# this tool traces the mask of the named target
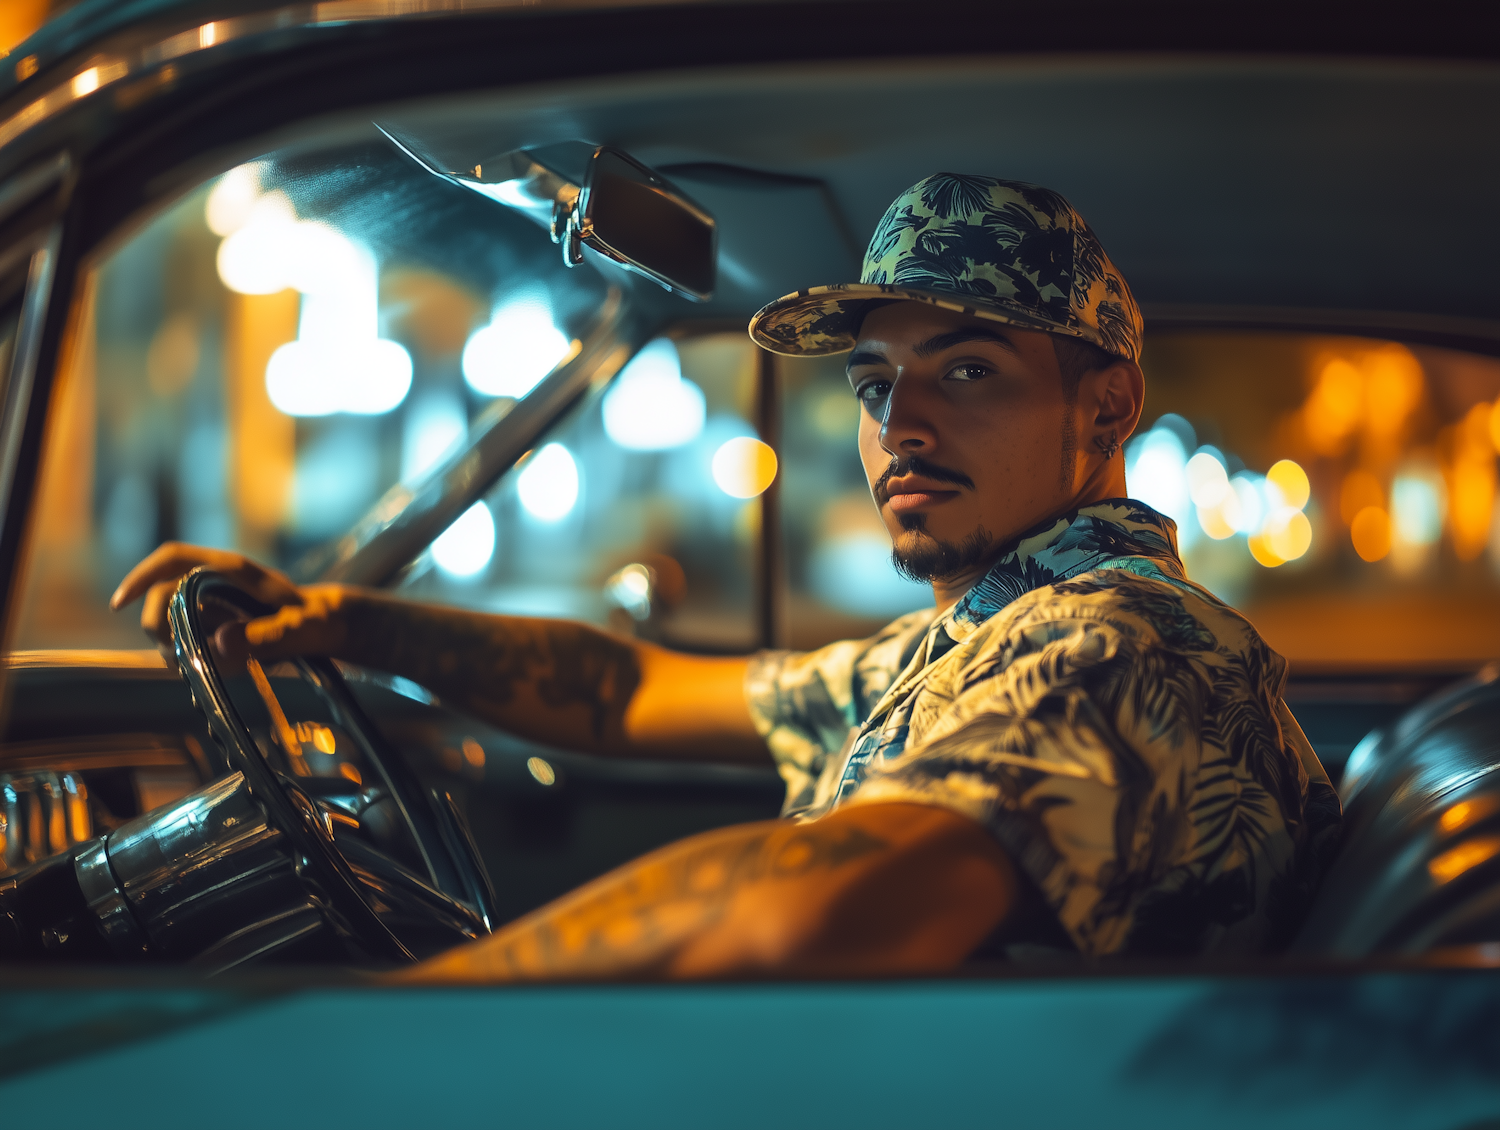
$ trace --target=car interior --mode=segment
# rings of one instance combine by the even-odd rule
[[[305,580],[334,579],[484,611],[576,618],[692,652],[730,654],[859,638],[931,597],[896,574],[853,447],[857,407],[838,359],[762,354],[744,332],[756,308],[799,287],[857,280],[865,241],[892,196],[932,171],[979,172],[1050,186],[1075,203],[1129,279],[1146,317],[1147,415],[1124,450],[1131,494],[1175,519],[1189,575],[1243,612],[1291,663],[1285,699],[1341,794],[1347,824],[1338,857],[1291,952],[1310,959],[1432,959],[1500,943],[1500,529],[1495,504],[1500,427],[1500,280],[1475,268],[1500,235],[1490,220],[1496,160],[1476,146],[1500,98],[1492,73],[1398,62],[1052,58],[749,65],[576,80],[310,112],[289,127],[199,153],[160,173],[158,194],[92,236],[57,366],[5,675],[0,761],[0,959],[52,963],[169,962],[213,974],[265,963],[385,966],[422,958],[483,934],[643,852],[700,830],[777,815],[784,787],[772,767],[594,758],[498,732],[383,673],[317,660],[221,672],[204,642],[225,618],[254,616],[254,601],[208,573],[189,579],[172,605],[177,653],[163,658],[107,596],[134,562],[168,538],[238,549]],[[0,261],[0,363],[24,336],[26,273]]]

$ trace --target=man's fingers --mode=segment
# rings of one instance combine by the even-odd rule
[[[155,585],[175,581],[198,566],[206,566],[224,574],[262,601],[275,605],[299,603],[301,598],[295,585],[284,575],[265,568],[236,553],[170,542],[159,547],[132,569],[122,581],[109,601],[111,609],[117,610],[146,593]]]
[[[160,643],[170,646],[171,637],[166,608],[175,589],[175,582],[163,582],[151,586],[146,592],[141,613],[141,625],[146,634]]]
[[[120,583],[110,600],[110,608],[116,610],[147,592],[152,586],[179,578],[199,565],[221,566],[225,564],[239,565],[240,556],[169,541],[158,547],[132,569]]]

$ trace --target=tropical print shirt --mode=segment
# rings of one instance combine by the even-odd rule
[[[1338,835],[1340,806],[1319,761],[1281,698],[1287,666],[1242,616],[1185,577],[1171,520],[1132,500],[1113,500],[1081,509],[1025,536],[947,613],[912,612],[867,640],[840,642],[810,653],[763,652],[752,661],[745,685],[751,712],[787,784],[784,816],[811,820],[845,804],[905,801],[943,806],[973,819],[992,832],[1023,877],[1024,896],[983,952],[1018,957],[1044,947],[1090,955],[1258,952],[1289,941]]]

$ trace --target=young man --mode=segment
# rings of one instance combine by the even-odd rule
[[[484,616],[337,586],[302,587],[233,554],[166,545],[133,570],[113,599],[115,608],[144,594],[143,625],[160,640],[174,580],[199,563],[225,571],[281,611],[219,640],[226,653],[331,655],[415,679],[455,706],[520,734],[606,755],[774,760],[788,785],[784,819],[711,831],[659,850],[407,975],[415,979],[896,973],[946,970],[973,955],[1247,953],[1282,945],[1294,930],[1338,828],[1339,805],[1317,760],[1280,697],[1286,667],[1243,618],[1184,577],[1172,521],[1127,498],[1120,448],[1142,414],[1141,317],[1126,285],[1081,217],[1055,192],[985,177],[937,174],[900,195],[875,231],[860,284],[817,288],[782,298],[755,315],[750,332],[763,346],[787,354],[849,353],[850,384],[862,407],[859,450],[899,568],[933,584],[935,609],[902,617],[871,639],[734,660],[686,656],[564,622]]]

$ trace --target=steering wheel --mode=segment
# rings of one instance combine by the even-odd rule
[[[295,875],[308,899],[353,957],[406,963],[490,932],[495,901],[485,869],[451,796],[427,792],[359,706],[333,662],[318,657],[287,660],[349,743],[362,769],[345,769],[343,776],[309,776],[300,729],[332,750],[333,728],[315,723],[291,724],[261,664],[248,660],[247,671],[265,710],[260,740],[251,724],[260,707],[242,688],[235,694],[209,642],[225,621],[255,619],[274,611],[219,574],[199,568],[182,579],[168,608],[178,666],[213,738],[269,826],[285,837]],[[110,860],[128,853],[128,843],[116,848],[110,836]],[[365,825],[379,825],[384,834],[376,838]]]

